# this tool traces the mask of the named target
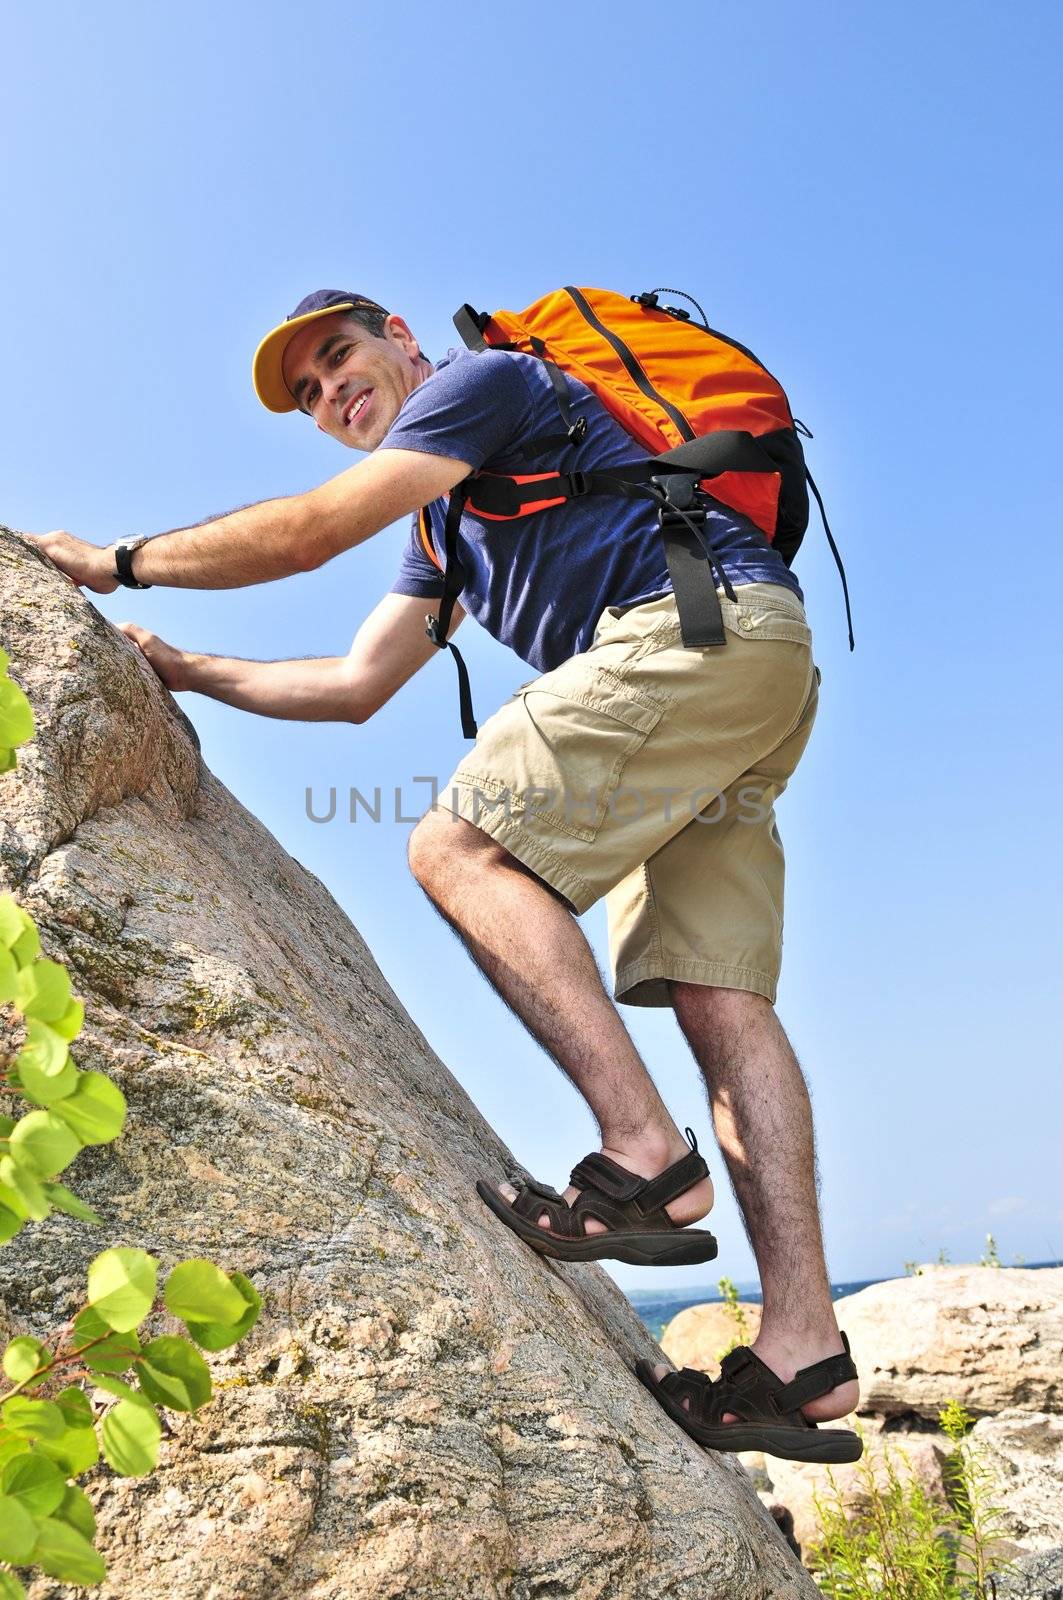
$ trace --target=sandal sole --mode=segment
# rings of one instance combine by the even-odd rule
[[[475,1184],[479,1195],[499,1219],[539,1254],[556,1259],[576,1261],[615,1259],[629,1264],[673,1266],[697,1264],[716,1258],[719,1246],[714,1236],[706,1230],[678,1229],[672,1235],[655,1232],[622,1234],[612,1231],[576,1239],[560,1239],[514,1212],[511,1204],[482,1179]]]
[[[827,1429],[812,1424],[808,1429],[745,1422],[707,1426],[694,1421],[686,1409],[660,1388],[651,1363],[640,1359],[635,1365],[635,1374],[677,1425],[704,1448],[727,1452],[758,1451],[784,1459],[803,1462],[836,1464],[856,1462],[863,1454],[863,1443],[858,1434],[849,1430]]]

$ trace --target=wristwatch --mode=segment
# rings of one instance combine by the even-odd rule
[[[148,540],[146,535],[133,540],[117,542],[114,547],[115,565],[115,576],[122,585],[131,588],[146,589],[153,585],[139,582],[132,573],[132,555]]]

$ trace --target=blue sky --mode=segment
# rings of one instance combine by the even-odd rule
[[[7,14],[3,168],[5,371],[0,391],[0,520],[38,532],[61,526],[98,543],[184,525],[248,502],[308,488],[354,460],[302,419],[267,415],[249,386],[250,356],[261,334],[315,286],[361,289],[403,313],[432,355],[453,342],[449,316],[460,303],[516,307],[564,281],[635,290],[663,283],[690,289],[719,326],[759,351],[817,437],[807,450],[849,573],[858,649],[849,655],[838,576],[815,520],[797,562],[824,682],[814,740],[778,811],[788,859],[786,953],[778,1006],[809,1076],[817,1118],[829,1268],[836,1279],[895,1274],[906,1258],[977,1258],[991,1229],[1004,1259],[1063,1257],[1058,1179],[1059,673],[1060,517],[1053,462],[1058,438],[1061,229],[1050,182],[1061,157],[1055,104],[1062,25],[1054,4],[704,4],[502,7],[408,3],[319,15],[287,3],[186,3],[175,9],[45,4]],[[305,791],[401,789],[406,816],[425,807],[421,773],[447,779],[462,753],[451,662],[435,660],[363,728],[262,719],[184,694],[210,767],[337,896],[428,1038],[531,1171],[558,1185],[595,1138],[584,1106],[486,985],[405,868],[408,821],[311,823]],[[164,590],[94,597],[105,617],[137,620],[184,648],[263,659],[340,654],[393,578],[406,529],[395,526],[313,574],[239,591]],[[623,1011],[679,1123],[699,1130],[717,1181],[718,1262],[661,1277],[677,1284],[753,1276],[753,1262],[716,1153],[694,1065],[669,1013]],[[461,632],[481,721],[529,671],[470,621]],[[605,964],[604,910],[597,906],[583,924]],[[615,1268],[625,1286],[659,1287],[652,1270]]]

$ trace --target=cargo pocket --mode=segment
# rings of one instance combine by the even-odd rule
[[[590,677],[577,658],[518,691],[525,715],[522,737],[512,742],[512,802],[529,822],[534,818],[587,843],[596,837],[626,767],[661,718],[666,704],[604,669]]]

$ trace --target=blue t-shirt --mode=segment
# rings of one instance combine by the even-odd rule
[[[589,646],[602,611],[609,606],[629,606],[669,593],[672,587],[654,505],[648,500],[589,496],[517,520],[491,521],[466,510],[461,519],[457,550],[467,578],[459,603],[488,631],[538,671],[548,671]],[[452,457],[489,472],[523,474],[551,471],[602,470],[645,459],[645,453],[580,380],[567,376],[573,413],[587,418],[587,434],[578,445],[553,446],[531,459],[521,451],[536,440],[563,432],[557,400],[543,363],[518,352],[450,350],[405,401],[379,449],[398,448]],[[732,585],[757,581],[782,584],[804,599],[796,579],[753,522],[723,506],[710,510],[708,534]],[[426,554],[415,517],[392,592],[434,599],[442,594],[442,575]],[[443,496],[429,506],[432,543],[442,564],[447,498]]]

